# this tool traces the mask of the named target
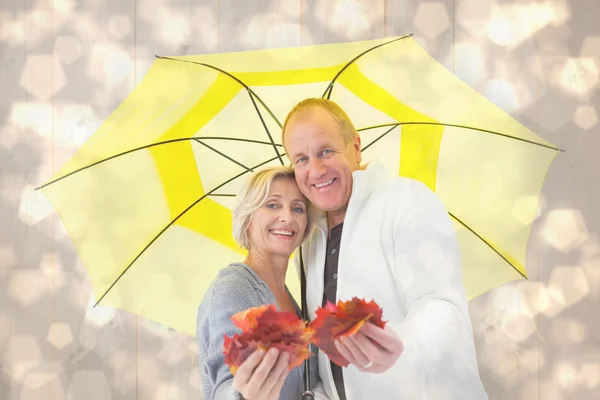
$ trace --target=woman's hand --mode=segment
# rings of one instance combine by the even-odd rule
[[[279,398],[280,392],[283,385],[288,374],[289,356],[286,352],[280,353],[276,348],[272,348],[266,353],[262,350],[256,350],[240,365],[234,377],[233,384],[234,389],[241,394],[244,399],[249,400],[275,400]]]

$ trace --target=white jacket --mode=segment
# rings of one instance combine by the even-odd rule
[[[355,296],[368,300],[374,299],[383,309],[383,317],[399,336],[404,346],[404,352],[393,367],[381,374],[365,373],[350,365],[343,369],[345,389],[348,400],[393,399],[420,400],[479,400],[488,398],[479,376],[472,332],[461,271],[459,250],[454,229],[446,209],[434,193],[419,181],[389,175],[379,163],[371,162],[367,169],[353,172],[353,189],[344,222],[340,248],[337,281],[337,300],[348,300]],[[327,221],[323,218],[318,222],[314,234],[302,245],[307,281],[307,302],[310,320],[315,318],[315,312],[322,302],[327,230]],[[339,400],[332,377],[329,361],[324,352],[319,352],[319,370],[326,394],[333,400]],[[298,257],[293,257],[299,272]]]

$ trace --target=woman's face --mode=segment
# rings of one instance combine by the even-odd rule
[[[252,215],[248,229],[248,236],[251,250],[257,251],[265,256],[280,255],[287,257],[300,245],[307,225],[307,210],[306,199],[299,190],[295,181],[287,178],[277,178],[272,183],[269,193],[264,202]]]

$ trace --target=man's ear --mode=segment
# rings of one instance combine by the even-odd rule
[[[359,164],[362,162],[361,143],[361,139],[359,135],[355,136],[353,146],[357,160],[358,165]]]

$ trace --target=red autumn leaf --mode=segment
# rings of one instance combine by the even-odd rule
[[[381,328],[385,327],[386,322],[382,320],[382,310],[374,301],[366,302],[362,299],[355,297],[351,300],[346,302],[338,301],[337,306],[328,301],[323,309],[321,306],[316,312],[317,316],[310,324],[309,327],[315,330],[313,341],[318,348],[327,354],[331,361],[341,366],[346,367],[349,363],[347,359],[339,353],[333,342],[337,339],[342,339],[353,335],[368,321]]]
[[[309,356],[309,344],[314,331],[293,313],[277,311],[274,305],[266,305],[249,309],[231,316],[231,320],[242,330],[242,334],[236,334],[232,337],[224,336],[224,345],[225,363],[230,366],[230,370],[234,376],[241,364],[257,349],[267,350],[275,346],[279,351],[290,353],[289,371],[298,366]]]

